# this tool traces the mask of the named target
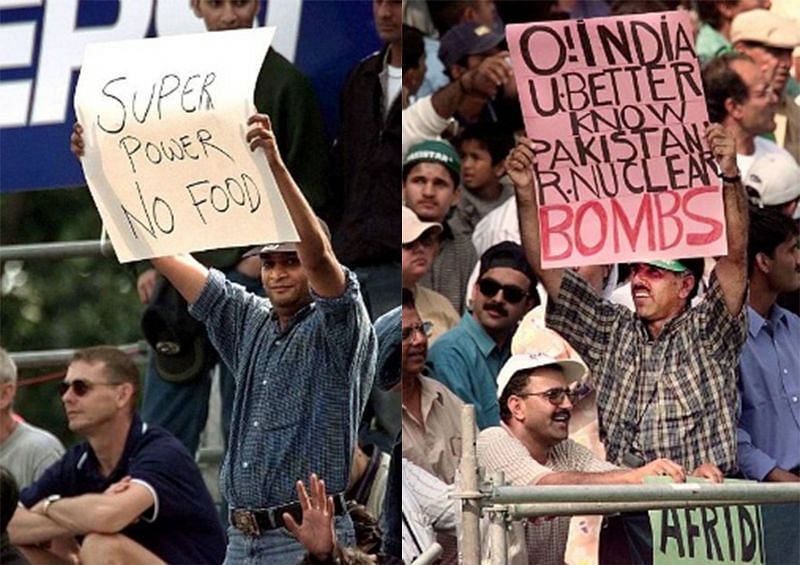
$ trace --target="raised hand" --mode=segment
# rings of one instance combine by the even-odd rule
[[[535,162],[535,155],[533,149],[533,143],[529,138],[523,137],[519,139],[515,148],[511,151],[506,159],[505,164],[506,171],[517,190],[522,189],[532,190],[533,186],[533,166]]]
[[[283,514],[283,519],[286,527],[308,551],[319,561],[323,561],[331,556],[334,549],[335,536],[334,525],[334,508],[333,499],[327,496],[324,481],[318,479],[313,473],[310,478],[310,489],[311,495],[308,494],[302,481],[298,481],[296,487],[299,500],[303,511],[302,522],[299,526],[288,512]]]
[[[70,151],[80,160],[84,155],[85,146],[83,138],[83,128],[77,121],[73,126],[72,133],[70,137]]]
[[[263,149],[270,167],[283,166],[283,163],[269,116],[265,114],[255,114],[248,119],[247,124],[250,128],[246,135],[246,139],[249,143],[251,151],[255,151],[259,148]]]
[[[710,149],[718,163],[723,175],[729,177],[734,177],[740,174],[736,162],[736,145],[734,137],[721,125],[714,123],[709,125],[705,133],[706,138]]]

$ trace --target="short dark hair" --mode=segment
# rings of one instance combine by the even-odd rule
[[[748,277],[753,274],[757,254],[762,253],[773,259],[777,247],[786,241],[792,236],[798,236],[800,229],[795,221],[788,216],[774,209],[762,208],[750,205],[750,222],[748,244]]]
[[[700,20],[709,25],[716,30],[719,30],[722,24],[722,16],[717,7],[718,4],[726,4],[730,6],[735,6],[740,0],[696,0],[695,7]]]
[[[413,294],[410,290],[406,288],[402,288],[402,308],[415,308],[415,300]]]
[[[505,387],[498,401],[499,403],[500,417],[503,422],[507,424],[511,419],[511,413],[508,407],[508,400],[511,395],[519,395],[523,393],[526,386],[531,375],[531,370],[528,369],[519,371],[513,375]]]
[[[484,123],[480,123],[467,126],[462,133],[458,136],[457,145],[460,147],[462,143],[468,140],[474,140],[483,144],[484,148],[489,152],[493,166],[504,160],[508,155],[514,146],[514,138],[512,132],[496,124]]]
[[[749,91],[747,86],[739,75],[731,67],[733,62],[740,61],[754,62],[750,57],[742,53],[732,52],[711,59],[702,69],[702,78],[709,118],[711,122],[721,123],[728,114],[724,104],[729,97],[740,104],[749,99]]]
[[[402,66],[403,72],[410,70],[417,69],[421,58],[425,53],[424,41],[422,32],[416,28],[405,24],[402,25]]]
[[[430,14],[432,23],[438,32],[440,37],[444,35],[448,30],[459,23],[464,12],[471,4],[471,0],[438,0],[436,1],[428,1],[427,4]]]
[[[109,382],[113,384],[131,384],[133,388],[133,399],[132,406],[135,408],[139,385],[139,371],[134,362],[129,355],[115,347],[102,345],[85,348],[75,351],[70,363],[79,361],[91,364],[104,363]]]

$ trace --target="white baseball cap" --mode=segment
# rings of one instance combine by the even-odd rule
[[[508,383],[515,374],[521,371],[529,370],[548,365],[558,365],[563,371],[569,384],[579,381],[585,376],[588,370],[584,363],[575,359],[557,359],[549,355],[541,353],[525,353],[511,356],[501,369],[497,379],[497,394],[498,400],[502,395],[504,390]]]
[[[760,207],[767,206],[778,206],[792,202],[800,197],[800,167],[791,155],[782,151],[767,153],[757,158],[749,168],[744,180],[744,185],[758,194],[749,196],[752,203]]]

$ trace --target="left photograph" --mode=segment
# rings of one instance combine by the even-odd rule
[[[206,0],[90,2],[79,0],[3,7],[0,16],[4,53],[0,131],[0,461],[3,563],[400,563],[400,528],[401,156],[402,3],[398,0],[320,1]]]

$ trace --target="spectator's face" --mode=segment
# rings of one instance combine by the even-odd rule
[[[290,252],[276,252],[262,256],[261,278],[263,287],[273,306],[290,310],[298,310],[311,302],[308,279],[296,253]]]
[[[408,333],[408,337],[402,340],[401,349],[402,377],[415,377],[420,374],[424,367],[427,354],[428,339],[424,331],[420,331],[422,322],[415,308],[403,306],[402,311],[402,334]]]
[[[761,69],[772,89],[778,96],[782,96],[789,78],[792,61],[792,49],[786,49],[770,47],[763,45],[758,45],[750,47],[743,44],[741,50],[750,56]]]
[[[117,415],[119,411],[126,407],[127,401],[120,393],[120,389],[123,385],[110,385],[106,372],[105,364],[101,362],[88,363],[84,361],[73,361],[68,368],[63,382],[72,384],[62,396],[62,400],[68,421],[68,426],[71,431],[84,435],[88,435],[103,425],[112,421]]]
[[[496,23],[497,13],[494,0],[477,0],[472,2],[470,8],[471,12],[468,12],[469,20],[479,24],[486,25],[487,27],[494,28]]]
[[[203,19],[208,31],[219,31],[252,28],[254,21],[259,9],[259,0],[190,0],[193,10],[197,16]]]
[[[473,315],[484,330],[492,337],[504,336],[513,331],[519,322],[532,306],[534,302],[529,295],[532,290],[530,281],[526,275],[514,269],[506,267],[496,267],[488,270],[480,277],[473,288],[472,297]],[[515,295],[517,288],[524,296],[516,302],[516,296],[508,296],[507,290],[499,290],[489,297],[481,291],[481,281],[494,282],[504,286],[515,287]]]
[[[684,308],[693,287],[694,279],[687,271],[683,273],[677,273],[642,263],[632,264],[631,288],[633,300],[637,314],[647,322],[656,322],[667,321],[678,315]]]
[[[456,205],[460,197],[460,192],[454,183],[451,174],[445,166],[439,163],[424,162],[416,165],[409,171],[404,184],[404,192],[406,205],[414,211],[421,220],[440,223],[444,221],[451,207]]]
[[[765,265],[767,268],[766,276],[771,288],[780,293],[784,293],[797,292],[800,288],[800,245],[797,236],[792,235],[788,240],[777,246],[772,258],[765,256]]]
[[[415,95],[424,80],[427,69],[427,65],[425,59],[425,54],[421,55],[416,67],[407,69],[403,71],[403,85],[407,90],[410,95]]]
[[[384,43],[394,43],[400,40],[402,32],[402,4],[401,0],[373,0],[373,14],[378,34],[381,39]]]
[[[523,424],[527,433],[536,444],[548,447],[552,447],[568,438],[568,428],[573,406],[566,394],[561,403],[557,406],[553,404],[544,396],[520,396],[518,401],[520,405],[520,412],[523,416]],[[558,369],[547,367],[534,369],[524,393],[541,393],[556,388],[567,388],[567,381],[562,372]]]
[[[0,380],[0,411],[5,412],[10,410],[13,404],[16,391],[16,384],[9,381],[4,381]]]
[[[502,164],[498,164],[496,167],[492,165],[491,156],[484,142],[472,139],[467,139],[461,143],[462,173],[462,180],[464,187],[473,192],[478,192],[484,188],[490,188],[496,186],[498,182],[498,169],[502,169]]]
[[[775,127],[774,117],[778,98],[773,94],[768,82],[759,68],[756,64],[748,61],[734,61],[731,65],[732,70],[738,74],[748,89],[749,97],[740,104],[729,100],[729,113],[739,124],[744,131],[753,135],[759,135],[773,131]]]
[[[411,243],[402,245],[402,270],[404,285],[414,283],[425,274],[432,263],[438,246],[438,239],[433,229],[428,229],[417,239]]]

